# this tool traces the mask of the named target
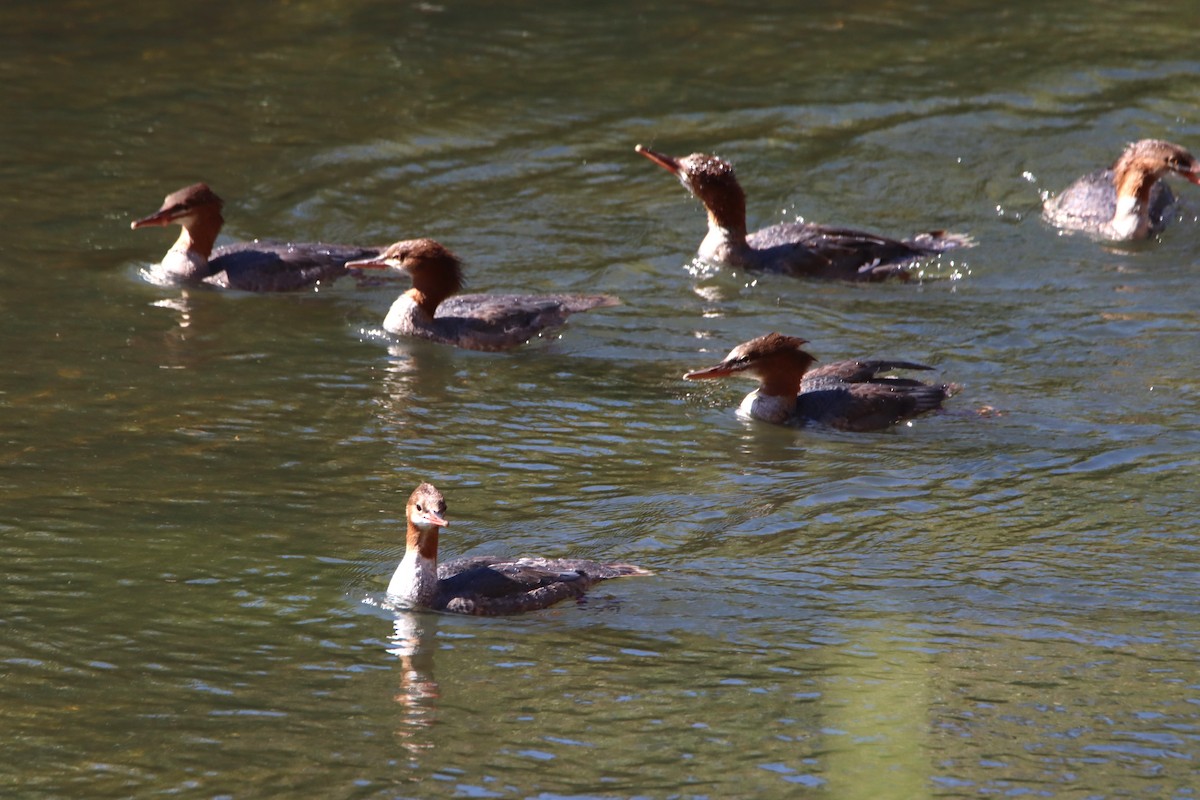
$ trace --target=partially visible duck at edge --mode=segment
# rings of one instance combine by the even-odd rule
[[[1163,140],[1144,139],[1130,144],[1110,168],[1096,170],[1079,178],[1059,194],[1044,201],[1044,216],[1052,224],[1062,229],[1083,231],[1097,237],[1113,241],[1127,241],[1145,239],[1162,231],[1169,220],[1169,214],[1176,201],[1169,187],[1159,179],[1168,174],[1176,174],[1193,183],[1200,184],[1200,163],[1183,147]]]
[[[205,183],[197,183],[168,195],[156,213],[131,223],[131,229],[178,224],[183,228],[180,236],[161,261],[145,272],[147,279],[161,285],[188,285],[207,284],[223,288],[257,292],[289,291],[311,287],[319,282],[330,281],[347,274],[346,261],[378,255],[378,248],[319,243],[277,243],[256,241],[213,247],[224,221],[221,212],[224,202]]]
[[[860,360],[837,361],[816,369],[810,369],[816,358],[801,348],[807,340],[771,333],[736,346],[718,365],[684,374],[686,380],[712,379],[741,374],[758,379],[760,386],[745,397],[739,408],[739,415],[777,424],[821,424],[848,431],[870,431],[882,429],[940,407],[943,401],[957,390],[958,386],[930,384],[913,379],[880,375],[891,370],[931,370],[929,366],[904,361]]]
[[[397,335],[417,337],[473,350],[496,351],[517,347],[544,330],[562,325],[570,314],[597,308],[619,305],[619,299],[605,295],[501,295],[477,294],[457,295],[463,284],[461,261],[450,251],[430,238],[395,242],[377,257],[350,262],[350,268],[388,268],[408,272],[414,285],[393,303],[383,323],[384,329]]]
[[[951,248],[973,246],[973,240],[968,236],[938,230],[918,234],[907,240],[897,240],[865,232],[802,222],[778,224],[747,234],[745,195],[730,164],[719,157],[698,153],[676,158],[637,145],[634,150],[677,177],[686,189],[704,205],[708,216],[708,232],[698,249],[698,258],[712,264],[754,271],[774,272],[806,277],[860,281],[878,281],[893,277],[906,279],[910,276],[904,264]]]
[[[447,527],[445,499],[439,490],[429,483],[422,483],[413,491],[406,505],[407,533],[405,554],[389,582],[387,594],[406,607],[439,610],[465,614],[496,616],[543,609],[568,598],[579,598],[594,584],[611,578],[652,575],[648,570],[629,564],[570,559],[523,558],[508,560],[485,556],[465,557],[438,564],[437,557],[440,528]]]

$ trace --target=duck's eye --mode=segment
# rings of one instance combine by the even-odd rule
[[[422,505],[420,504],[416,504],[416,510],[419,512],[424,513],[424,509]]]

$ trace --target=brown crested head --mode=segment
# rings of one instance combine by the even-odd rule
[[[1114,164],[1113,168],[1118,186],[1122,183],[1125,176],[1132,172],[1147,174],[1155,180],[1168,173],[1175,173],[1194,183],[1200,184],[1200,162],[1186,149],[1176,144],[1162,140],[1150,139],[1143,139],[1130,144]]]
[[[449,525],[445,518],[446,510],[446,503],[441,493],[431,484],[423,482],[411,493],[406,506],[407,530],[407,548],[417,550],[423,558],[436,560],[437,554],[439,529]]]
[[[675,158],[638,145],[635,150],[654,163],[676,176],[687,190],[703,203],[712,218],[722,227],[733,228],[745,228],[745,196],[731,164],[718,156],[696,153],[680,158]]]
[[[220,218],[220,213],[224,202],[204,183],[195,183],[166,196],[159,210],[150,216],[131,222],[131,229],[152,226],[166,226],[203,211]]]
[[[412,278],[414,288],[424,294],[435,296],[440,300],[459,292],[464,284],[460,260],[450,251],[437,241],[427,238],[399,241],[389,246],[379,256],[368,259],[348,262],[346,266],[352,268],[383,269],[388,268],[408,272]]]
[[[797,385],[800,379],[815,361],[814,357],[802,348],[808,342],[800,338],[774,333],[770,333],[734,347],[722,362],[711,367],[686,373],[683,377],[688,380],[696,380],[718,378],[741,373],[746,373],[765,381],[776,377],[790,384],[793,377]]]
[[[427,482],[423,482],[411,493],[406,506],[406,513],[408,521],[415,526],[423,528],[431,528],[449,526],[445,516],[447,507],[443,496],[437,488]]]

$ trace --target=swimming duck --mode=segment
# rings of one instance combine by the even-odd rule
[[[708,216],[708,232],[698,249],[698,258],[709,263],[754,271],[772,272],[817,278],[863,281],[879,281],[890,277],[909,278],[906,263],[956,247],[973,246],[970,237],[939,230],[921,233],[907,240],[898,240],[860,231],[802,222],[778,224],[747,234],[745,196],[730,163],[716,156],[697,153],[678,159],[638,145],[634,150],[677,177],[686,189],[705,206]]]
[[[380,249],[361,246],[313,243],[244,242],[213,248],[224,221],[221,212],[224,202],[205,183],[197,183],[168,195],[157,212],[131,223],[131,229],[177,224],[183,227],[180,236],[161,261],[146,271],[147,278],[152,282],[164,285],[183,285],[206,284],[229,289],[257,292],[287,291],[307,288],[323,281],[330,281],[347,274],[346,261],[378,255]]]
[[[630,564],[597,562],[589,560],[528,557],[511,560],[482,556],[460,558],[437,564],[439,529],[448,526],[445,499],[439,490],[429,483],[422,483],[411,493],[406,506],[407,532],[405,553],[389,582],[387,594],[406,606],[476,615],[505,615],[542,609],[569,598],[580,598],[592,586],[601,581],[619,577],[652,575],[650,571]]]
[[[524,343],[544,330],[562,325],[570,314],[597,308],[619,305],[620,301],[608,295],[574,295],[570,294],[524,295],[457,294],[463,286],[461,262],[452,252],[432,238],[397,241],[376,257],[349,262],[348,267],[367,269],[388,268],[408,272],[414,285],[393,303],[383,323],[384,329],[397,335],[418,337],[472,350],[493,351],[511,349]]]
[[[1147,238],[1162,231],[1169,220],[1169,214],[1176,201],[1171,189],[1160,178],[1170,174],[1178,175],[1193,183],[1200,184],[1200,164],[1184,147],[1161,140],[1145,139],[1130,143],[1111,168],[1094,170],[1078,179],[1056,196],[1046,200],[1043,207],[1045,219],[1057,227],[1068,230],[1079,230],[1111,241],[1127,241]]]
[[[926,371],[933,368],[918,363],[884,360],[851,360],[834,362],[816,369],[810,369],[816,359],[802,348],[806,340],[777,333],[771,333],[736,346],[718,365],[686,373],[682,378],[689,380],[711,379],[741,374],[759,379],[759,387],[744,398],[739,408],[739,415],[777,424],[817,423],[848,431],[869,431],[881,429],[938,408],[958,387],[951,384],[929,384],[913,379],[887,376],[880,373],[901,369]]]

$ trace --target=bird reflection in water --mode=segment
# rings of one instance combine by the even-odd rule
[[[182,289],[177,296],[162,298],[151,303],[151,307],[164,309],[172,314],[175,324],[161,329],[161,347],[156,340],[150,347],[162,369],[187,369],[214,357],[211,346],[214,337],[205,337],[205,331],[212,331],[214,320],[210,310],[206,315],[203,301],[187,289]]]
[[[402,745],[415,760],[422,752],[432,749],[433,743],[420,735],[423,730],[430,728],[435,718],[439,696],[439,687],[433,676],[433,648],[431,644],[436,632],[432,629],[433,617],[395,609],[394,630],[386,652],[397,657],[400,663],[400,686],[394,698],[403,710],[402,724],[396,731]]]
[[[452,358],[445,358],[446,348],[430,343],[418,341],[393,342],[388,345],[388,359],[382,379],[383,389],[377,401],[380,408],[379,418],[383,421],[400,426],[422,419],[427,409],[453,407],[457,401],[455,388],[465,380],[457,372],[463,365]]]
[[[186,332],[192,325],[192,310],[188,290],[182,290],[178,297],[164,298],[151,303],[152,307],[163,308],[176,313],[176,330],[171,332],[181,339],[186,338]]]

